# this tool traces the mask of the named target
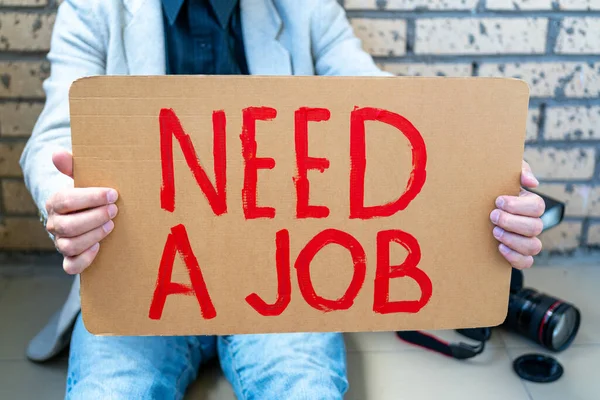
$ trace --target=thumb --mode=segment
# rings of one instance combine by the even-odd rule
[[[522,163],[521,186],[528,188],[536,188],[539,184],[539,182],[534,175],[530,166],[527,162],[523,160]]]
[[[73,178],[73,158],[71,153],[64,150],[53,153],[52,160],[56,168],[63,174]]]

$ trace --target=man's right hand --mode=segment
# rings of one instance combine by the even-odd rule
[[[46,207],[48,217],[45,228],[54,236],[55,245],[58,251],[64,255],[63,269],[69,274],[79,274],[90,265],[97,255],[101,241],[113,230],[115,224],[112,220],[116,215],[118,211],[115,203],[119,195],[116,190],[109,188],[68,188],[55,193],[47,200]],[[53,163],[60,172],[72,178],[73,174],[73,158],[69,152],[61,151],[53,154]]]

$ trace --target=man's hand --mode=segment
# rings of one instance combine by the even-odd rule
[[[112,220],[116,215],[118,210],[115,203],[119,195],[116,190],[108,188],[69,188],[60,191],[51,196],[46,203],[46,209],[48,213],[46,228],[54,237],[55,245],[58,251],[64,255],[63,269],[69,274],[79,274],[93,262],[99,250],[99,242],[107,236],[114,228],[114,224]],[[72,178],[73,172],[73,162],[72,155],[65,151],[53,153],[53,163],[60,172]]]
[[[499,250],[514,268],[521,269],[530,268],[533,264],[533,256],[537,255],[542,249],[542,242],[536,237],[542,232],[543,226],[540,218],[545,210],[545,203],[541,197],[523,189],[519,196],[501,196],[496,199],[496,209],[491,212],[490,219],[496,225],[493,230],[494,237],[500,242]],[[524,188],[536,188],[539,183],[534,176],[528,163],[523,160],[521,183]]]

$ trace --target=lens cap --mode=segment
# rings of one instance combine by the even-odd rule
[[[534,382],[543,383],[547,383],[556,381],[562,376],[564,371],[562,365],[555,359],[549,356],[538,354],[525,354],[514,361],[513,366],[516,373],[523,379]]]

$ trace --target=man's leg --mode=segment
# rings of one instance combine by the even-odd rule
[[[295,333],[291,334],[245,335],[218,337],[218,351],[223,372],[233,387],[238,398],[242,400],[262,399],[313,400],[341,399],[348,388],[346,373],[346,360],[343,336],[337,333]]]
[[[216,337],[104,337],[91,335],[85,328],[80,315],[76,322],[71,342],[67,383],[66,399],[80,400],[101,399],[121,400],[170,399],[181,399],[190,383],[196,378],[200,364],[216,355]]]

